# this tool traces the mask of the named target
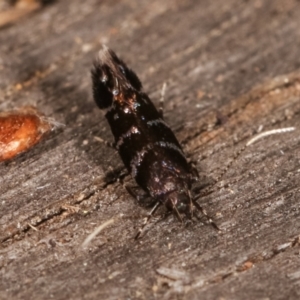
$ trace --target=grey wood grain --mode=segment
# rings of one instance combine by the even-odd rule
[[[227,1],[174,1],[127,0],[123,1],[57,1],[0,31],[0,110],[6,110],[26,105],[34,105],[45,114],[64,124],[31,150],[0,166],[0,277],[0,299],[299,299],[300,272],[299,247],[300,225],[299,195],[300,163],[300,55],[300,2],[295,0]],[[201,198],[199,202],[222,229],[221,233],[198,221],[185,228],[172,216],[155,223],[138,243],[132,239],[148,211],[132,199],[116,179],[122,170],[122,164],[116,153],[95,140],[95,135],[108,140],[113,139],[104,118],[93,102],[89,70],[101,43],[107,44],[138,74],[151,98],[157,104],[163,81],[168,83],[165,102],[165,117],[184,146],[186,154],[195,161],[205,181],[214,179],[245,143],[259,131],[295,126],[294,132],[264,138],[246,149],[208,196]],[[106,228],[83,250],[82,243],[93,230],[112,217],[115,222]]]

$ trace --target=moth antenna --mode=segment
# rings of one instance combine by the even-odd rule
[[[191,215],[190,217],[192,220],[193,216],[193,199],[190,191],[188,191],[188,195],[190,200],[191,210],[190,209]]]
[[[220,181],[220,180],[227,172],[232,165],[244,151],[245,151],[247,147],[251,145],[260,139],[270,135],[284,133],[290,132],[295,130],[295,127],[288,127],[286,128],[282,128],[266,131],[259,134],[252,138],[237,152],[236,153],[233,158],[223,170],[215,180],[215,183],[207,189],[200,193],[197,197],[193,199],[193,203],[196,208],[204,215],[205,215],[209,223],[216,229],[220,231],[220,229],[212,219],[212,218],[208,216],[206,212],[196,201],[200,198],[212,193],[213,192],[212,187],[213,186]]]
[[[166,82],[164,82],[161,90],[161,96],[159,102],[159,112],[162,118],[163,118],[164,105],[164,101],[166,90],[167,85]]]
[[[295,130],[295,127],[289,127],[285,128],[282,128],[266,131],[259,134],[249,140],[240,150],[236,152],[233,158],[221,172],[214,180],[216,182],[210,186],[209,189],[206,189],[194,199],[194,201],[213,192],[211,189],[214,185],[218,183],[222,177],[226,174],[232,165],[238,158],[246,149],[248,147],[260,139],[267,136],[275,134],[285,133],[290,132]]]
[[[232,165],[237,159],[246,149],[246,148],[262,138],[263,138],[270,135],[285,133],[290,132],[295,130],[295,127],[286,127],[288,128],[283,128],[275,129],[263,132],[257,135],[252,138],[235,154],[233,158],[223,170],[215,180],[217,182],[224,176]]]

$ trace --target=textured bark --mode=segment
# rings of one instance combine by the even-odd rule
[[[0,30],[0,107],[2,111],[32,104],[46,115],[65,125],[57,127],[50,135],[29,151],[0,165],[0,241],[0,298],[8,299],[188,299],[300,299],[300,270],[299,252],[300,232],[299,184],[300,172],[300,55],[300,2],[295,0],[240,1],[236,0],[170,1],[131,0],[123,1],[57,1]],[[212,193],[198,200],[222,230],[221,234],[199,221],[184,227],[173,216],[163,219],[158,217],[141,240],[136,242],[132,239],[149,210],[133,200],[117,179],[123,168],[118,155],[95,139],[95,135],[110,141],[112,137],[104,117],[93,102],[91,90],[90,68],[101,43],[106,43],[138,74],[153,101],[157,104],[164,80],[168,83],[165,101],[165,117],[203,177],[202,182],[212,182],[250,138],[260,131],[295,126],[295,131],[263,138],[247,148],[234,162],[221,181],[212,187]],[[100,225],[113,219],[86,247],[81,247],[87,236]],[[130,176],[123,180],[130,183]]]

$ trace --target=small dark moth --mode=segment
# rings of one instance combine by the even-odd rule
[[[191,193],[192,183],[198,179],[197,171],[188,163],[182,148],[171,129],[164,121],[162,112],[157,110],[147,95],[142,89],[142,85],[136,74],[126,66],[124,62],[118,58],[113,51],[103,46],[94,65],[92,72],[93,89],[94,99],[99,108],[107,110],[105,114],[115,139],[113,146],[118,152],[125,166],[140,187],[151,197],[155,200],[155,204],[146,221],[152,216],[161,204],[174,213],[179,220],[183,221],[184,216],[188,219],[192,219],[195,207],[205,214]],[[135,238],[141,234],[141,229]]]

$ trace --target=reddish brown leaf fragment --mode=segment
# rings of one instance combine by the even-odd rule
[[[10,159],[23,152],[29,149],[39,142],[44,135],[52,129],[52,126],[46,118],[33,107],[24,107],[19,110],[15,111],[11,111],[5,112],[0,113],[0,161],[4,161]]]

